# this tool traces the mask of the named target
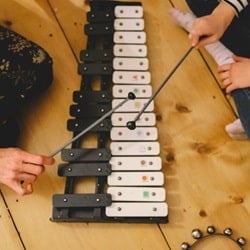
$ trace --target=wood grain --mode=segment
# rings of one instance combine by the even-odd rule
[[[213,225],[220,231],[229,226],[234,230],[234,237],[243,236],[250,242],[249,233],[250,185],[249,178],[250,146],[248,141],[240,142],[231,140],[224,131],[224,126],[235,119],[235,113],[216,82],[215,71],[211,71],[208,66],[215,67],[213,61],[206,56],[202,57],[199,52],[194,50],[187,58],[155,100],[161,155],[163,160],[169,213],[169,223],[160,225],[154,224],[54,223],[49,220],[52,210],[52,195],[64,191],[64,179],[57,176],[57,165],[60,161],[60,156],[56,157],[56,164],[48,168],[35,185],[35,191],[32,196],[20,197],[7,188],[0,186],[24,243],[27,249],[43,250],[47,248],[55,249],[94,250],[138,249],[151,250],[179,249],[183,241],[192,242],[191,233],[192,229],[197,227],[205,231],[208,225]],[[86,38],[83,33],[83,26],[86,21],[86,13],[88,7],[83,0],[33,0],[35,1],[19,0],[6,1],[0,0],[0,23],[12,22],[11,28],[43,46],[52,55],[54,62],[54,81],[48,92],[23,109],[22,114],[23,133],[20,142],[20,146],[34,153],[49,154],[72,136],[66,129],[66,122],[69,117],[69,107],[72,103],[72,92],[80,87],[80,78],[77,73],[77,64],[79,53],[86,45]],[[188,9],[184,1],[178,0],[171,1],[161,0],[154,1],[142,0],[147,37],[148,55],[152,77],[152,85],[155,90],[190,46],[187,34],[174,23],[168,14],[172,1],[175,6]],[[225,241],[218,243],[219,239],[215,239],[205,246],[212,245],[211,249],[216,249],[213,244],[218,244],[226,249],[230,249],[231,242]],[[17,235],[11,230],[4,230],[6,242]],[[83,184],[79,189],[87,191],[92,186]],[[8,228],[13,227],[9,220],[1,222]],[[19,244],[18,239],[12,249]],[[4,204],[0,202],[1,210]],[[249,243],[245,249],[250,249]]]

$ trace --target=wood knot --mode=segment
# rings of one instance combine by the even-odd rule
[[[172,165],[175,161],[175,156],[174,152],[172,148],[168,148],[167,150],[166,148],[166,152],[165,157],[166,163],[168,166]]]
[[[206,144],[202,143],[194,143],[193,148],[195,150],[200,154],[208,154],[212,152],[214,148]]]
[[[8,20],[4,20],[3,23],[6,27],[10,28],[12,25],[12,21]]]
[[[178,112],[183,113],[190,113],[191,111],[192,110],[188,109],[189,108],[179,103],[177,103],[175,107]]]
[[[169,163],[175,161],[174,154],[171,152],[169,152],[166,156],[167,163],[168,161]]]
[[[207,215],[206,211],[204,210],[200,210],[199,214],[201,218],[202,217],[206,217]]]
[[[242,197],[238,196],[229,196],[229,197],[232,201],[232,202],[236,204],[240,204],[244,202],[244,199]]]
[[[156,115],[156,119],[157,121],[161,121],[162,120],[162,116],[160,115]]]

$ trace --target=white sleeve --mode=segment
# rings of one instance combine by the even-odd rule
[[[222,1],[228,4],[233,8],[236,13],[237,17],[241,11],[247,6],[248,6],[249,2],[249,0],[224,0]]]

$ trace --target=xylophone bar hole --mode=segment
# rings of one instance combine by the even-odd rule
[[[78,140],[80,140],[80,147],[83,148],[97,148],[98,146],[98,138],[96,133],[90,133],[92,132],[88,133]]]
[[[96,178],[94,177],[77,177],[75,181],[74,189],[74,193],[77,194],[95,193],[96,187]]]
[[[99,76],[94,76],[92,77],[91,86],[91,90],[96,91],[100,91],[101,89],[101,77]]]

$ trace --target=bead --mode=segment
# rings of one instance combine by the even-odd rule
[[[192,230],[192,237],[195,239],[200,239],[202,237],[202,233],[199,229],[196,229]]]
[[[243,237],[239,237],[241,238],[238,238],[236,242],[241,246],[244,246],[246,243],[246,239]]]
[[[217,231],[216,230],[214,226],[208,226],[207,229],[207,233],[209,234],[213,234]]]
[[[190,245],[188,243],[184,242],[181,244],[181,250],[186,250],[190,249]]]
[[[225,229],[224,230],[224,234],[228,236],[231,236],[233,233],[231,228],[227,228]]]
[[[236,243],[237,243],[241,250],[242,249],[243,249],[242,247],[246,245],[247,242],[245,238],[244,237],[240,237],[236,240],[232,239],[231,237],[233,233],[233,230],[229,227],[225,228],[223,232],[223,234],[219,233],[216,233],[216,230],[214,226],[211,225],[207,227],[207,235],[204,235],[205,238],[210,236],[213,237],[212,235],[217,236],[215,235],[219,236],[224,235],[224,237],[228,237],[234,241]],[[200,240],[201,242],[203,238],[203,234],[201,230],[197,228],[196,228],[192,230],[192,237],[199,242]],[[186,242],[183,242],[181,245],[181,250],[188,250],[192,249],[195,244],[196,243],[190,244]]]
[[[135,94],[133,92],[129,92],[128,95],[128,99],[133,100],[136,98]]]
[[[131,130],[134,130],[136,127],[136,123],[134,121],[131,121],[127,122],[127,128]]]

